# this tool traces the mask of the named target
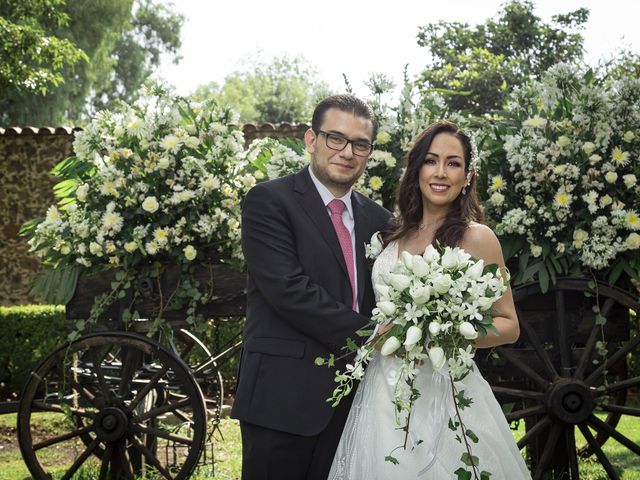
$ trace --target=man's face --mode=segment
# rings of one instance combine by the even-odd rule
[[[337,197],[343,196],[356,181],[363,172],[365,168],[368,156],[359,156],[353,154],[353,145],[349,142],[342,151],[333,150],[327,146],[327,136],[321,133],[316,134],[310,128],[305,134],[305,142],[307,150],[311,155],[311,167],[315,176]],[[341,136],[349,140],[372,143],[373,139],[373,126],[371,120],[357,116],[351,113],[332,108],[326,111],[320,130],[327,133]]]

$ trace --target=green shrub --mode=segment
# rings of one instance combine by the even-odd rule
[[[30,306],[0,307],[0,384],[6,390],[13,391],[21,389],[27,379],[30,372],[37,364],[43,358],[65,341],[67,333],[65,326],[65,306],[39,305],[28,305]]]

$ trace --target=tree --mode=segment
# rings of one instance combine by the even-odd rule
[[[130,102],[135,100],[141,86],[159,65],[161,54],[165,52],[177,59],[177,53],[180,47],[180,30],[184,20],[182,16],[172,13],[166,6],[155,0],[75,0],[63,6],[68,23],[55,30],[58,36],[74,43],[86,53],[88,61],[63,69],[62,74],[67,82],[49,90],[44,97],[35,97],[28,93],[14,90],[0,95],[0,123],[47,125],[65,123],[81,124],[98,109],[111,107],[118,100]]]
[[[502,107],[507,95],[514,86],[521,84],[532,78],[537,78],[551,66],[560,62],[571,62],[581,59],[583,54],[583,37],[579,32],[587,21],[589,12],[585,7],[568,13],[553,16],[551,24],[545,24],[533,12],[533,3],[529,0],[515,1],[506,4],[496,20],[489,19],[486,23],[474,27],[456,22],[439,22],[420,27],[417,44],[428,48],[433,61],[429,68],[421,73],[418,82],[422,89],[437,89],[445,93],[447,103],[453,110],[469,110],[478,115]]]
[[[0,4],[0,92],[22,92],[26,94],[45,94],[50,87],[60,85],[63,81],[63,72],[65,68],[73,68],[79,61],[88,59],[83,51],[67,39],[60,38],[54,34],[55,30],[68,25],[69,17],[63,10],[65,0],[6,0]]]
[[[227,76],[222,87],[215,82],[199,87],[193,94],[194,100],[200,101],[212,96],[221,103],[232,106],[239,114],[241,122],[269,122],[276,123],[287,122],[294,123],[310,121],[313,109],[318,100],[329,94],[328,86],[323,82],[314,80],[318,72],[301,57],[290,58],[283,56],[273,58],[269,64],[259,60],[255,57],[245,60],[244,68]]]

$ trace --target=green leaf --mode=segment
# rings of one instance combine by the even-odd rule
[[[472,430],[468,429],[465,432],[466,436],[474,443],[478,443],[479,439],[475,433]]]
[[[547,270],[544,264],[541,264],[539,271],[539,282],[541,290],[542,293],[546,293],[548,291],[549,285],[549,275]]]
[[[471,472],[465,470],[462,466],[455,471],[454,472],[457,478],[457,480],[471,480],[472,476]]]
[[[385,457],[385,461],[387,461],[396,465],[400,464],[399,463],[399,461],[394,457],[390,455],[386,456]]]
[[[471,455],[468,452],[464,452],[461,456],[460,460],[466,465],[470,467],[477,466],[479,465],[479,460],[477,456]]]
[[[314,361],[315,365],[320,366],[325,365],[326,362],[324,358],[320,357],[316,357]]]
[[[480,480],[489,480],[492,475],[492,473],[485,471],[481,471],[480,476]]]

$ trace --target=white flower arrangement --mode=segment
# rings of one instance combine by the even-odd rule
[[[491,314],[492,306],[507,289],[508,279],[504,280],[497,265],[485,265],[483,261],[474,259],[464,249],[447,247],[439,250],[429,245],[422,256],[403,252],[391,271],[383,275],[383,283],[374,286],[379,297],[369,325],[358,334],[370,336],[372,327],[387,326],[391,328],[360,346],[349,340],[347,349],[356,355],[343,372],[337,370],[335,380],[338,384],[328,401],[335,407],[353,388],[354,382],[363,378],[366,366],[377,346],[381,345],[380,355],[394,355],[401,360],[396,379],[394,403],[398,427],[408,432],[410,415],[414,404],[421,394],[413,386],[418,367],[422,362],[431,361],[434,370],[449,377],[455,399],[457,418],[450,421],[453,431],[462,430],[459,440],[464,439],[467,450],[461,460],[466,466],[455,472],[463,477],[468,474],[465,467],[478,468],[478,459],[473,457],[466,438],[477,444],[478,439],[474,432],[466,430],[458,412],[471,404],[471,399],[465,395],[460,382],[474,367],[475,338],[488,332],[497,334]],[[376,233],[366,251],[373,257],[380,253],[382,246]],[[335,366],[335,357],[315,359],[318,365]],[[397,462],[390,454],[386,460]]]
[[[494,223],[507,257],[517,257],[520,263],[514,281],[519,284],[537,278],[545,291],[558,274],[599,275],[613,284],[624,271],[631,278],[640,278],[640,263],[635,235],[640,228],[640,187],[637,182],[640,170],[640,80],[629,75],[614,80],[597,77],[592,71],[582,72],[573,66],[557,65],[549,70],[541,81],[516,89],[507,108],[512,117],[485,128],[479,192],[485,195],[485,213]]]
[[[89,125],[75,136],[74,155],[57,165],[53,172],[64,179],[55,187],[59,202],[49,208],[45,218],[33,221],[23,227],[32,248],[54,271],[77,270],[94,273],[103,270],[134,271],[154,263],[189,265],[214,258],[241,260],[240,237],[240,202],[246,192],[255,182],[255,178],[242,169],[246,166],[240,161],[244,140],[232,111],[214,104],[200,105],[172,95],[164,87],[154,86],[134,106],[124,105],[114,111],[100,111]],[[76,284],[66,282],[62,291],[53,292],[54,301],[66,304]]]

